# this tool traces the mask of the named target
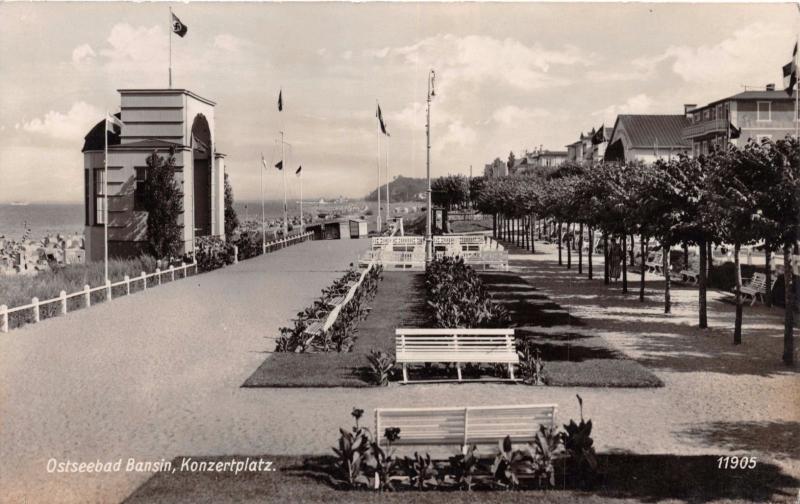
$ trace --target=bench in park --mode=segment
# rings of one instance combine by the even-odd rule
[[[507,364],[510,380],[514,380],[514,366],[520,362],[516,349],[513,329],[448,329],[444,328],[426,329],[416,329],[398,328],[396,332],[396,363],[402,364],[403,376],[403,383],[408,383],[408,364],[451,363],[457,364],[458,381],[463,381],[461,365],[467,363],[490,363]]]
[[[754,273],[753,277],[746,282],[743,282],[741,290],[742,295],[750,297],[751,301],[750,306],[754,305],[758,297],[760,296],[763,304],[764,298],[768,291],[767,286],[766,275],[763,273]],[[777,279],[776,276],[773,276],[769,290],[771,291]],[[732,290],[735,294],[735,286]]]
[[[533,442],[540,426],[553,427],[556,421],[557,405],[553,404],[532,405],[414,408],[378,408],[375,412],[375,435],[379,443],[384,442],[382,434],[386,428],[400,428],[400,437],[392,445],[431,446],[449,446],[488,445],[497,446],[498,441],[510,436],[513,444]]]
[[[652,259],[647,258],[649,259],[645,262],[645,266],[650,273],[661,273],[663,258],[663,252],[658,252],[653,255]]]

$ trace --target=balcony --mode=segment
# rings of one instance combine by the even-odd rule
[[[726,133],[729,125],[725,119],[715,119],[711,120],[705,121],[685,127],[682,132],[682,136],[686,139],[694,138],[709,134],[718,133]]]

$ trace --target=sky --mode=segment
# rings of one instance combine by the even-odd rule
[[[682,113],[684,103],[702,104],[737,93],[744,87],[781,83],[781,66],[789,61],[800,24],[800,14],[795,4],[660,4],[628,3],[577,4],[431,3],[90,3],[0,3],[0,201],[81,202],[83,197],[83,136],[106,113],[119,111],[119,88],[168,86],[169,6],[189,28],[185,38],[173,37],[173,85],[216,101],[217,150],[227,154],[227,168],[237,200],[260,198],[260,156],[278,162],[278,131],[285,130],[291,168],[303,164],[303,197],[363,196],[377,185],[378,141],[375,108],[378,99],[391,137],[381,141],[381,158],[392,175],[425,177],[425,102],[428,71],[436,69],[436,95],[431,108],[431,175],[482,173],[484,164],[540,147],[561,151],[591,127],[612,126],[617,113]],[[266,198],[282,198],[282,181],[276,169],[264,173]],[[277,113],[277,90],[283,89],[284,112]],[[289,179],[290,196],[297,197],[299,180]]]

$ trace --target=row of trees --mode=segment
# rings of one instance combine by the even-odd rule
[[[770,255],[775,252],[782,253],[786,267],[785,302],[784,362],[791,364],[794,359],[793,334],[793,308],[796,303],[790,266],[792,255],[797,253],[800,224],[800,146],[797,140],[788,138],[777,141],[748,142],[742,149],[732,146],[695,158],[683,155],[651,164],[637,163],[606,163],[589,166],[567,164],[549,173],[482,180],[473,184],[470,195],[482,212],[495,215],[495,229],[507,227],[510,220],[519,221],[528,232],[524,238],[532,248],[534,223],[544,219],[546,229],[554,229],[558,237],[560,263],[562,237],[567,240],[567,261],[571,267],[572,242],[577,234],[578,270],[582,273],[583,230],[586,226],[591,243],[596,232],[601,234],[604,250],[608,251],[608,240],[614,237],[622,241],[622,290],[628,292],[627,273],[628,255],[633,259],[633,237],[638,235],[642,260],[648,256],[647,243],[654,239],[663,251],[662,268],[665,273],[664,312],[670,313],[669,249],[676,245],[694,246],[699,249],[699,327],[707,327],[707,274],[711,260],[710,250],[713,244],[732,244],[736,276],[736,316],[733,341],[740,345],[742,337],[742,282],[739,259],[742,246],[762,244],[767,262],[767,283],[771,286]],[[644,270],[640,280],[639,298],[644,301]],[[591,254],[588,274],[592,275]]]

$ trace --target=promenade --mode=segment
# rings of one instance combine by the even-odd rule
[[[799,381],[796,371],[784,369],[768,340],[779,338],[780,311],[748,308],[744,345],[735,349],[730,343],[730,308],[714,295],[710,306],[712,329],[699,335],[690,327],[694,290],[675,288],[673,317],[659,316],[658,278],[648,279],[649,300],[642,308],[633,293],[626,298],[600,280],[590,282],[556,264],[552,246],[538,246],[535,256],[512,248],[511,267],[544,294],[584,322],[573,330],[597,333],[659,376],[665,384],[664,388],[534,387],[487,383],[421,385],[358,389],[244,389],[239,386],[259,366],[271,344],[265,339],[316,296],[367,245],[366,241],[310,242],[188,280],[4,335],[1,340],[3,394],[0,466],[2,502],[120,502],[151,476],[147,473],[79,474],[57,475],[45,473],[48,457],[81,461],[128,459],[168,460],[175,456],[329,454],[340,426],[351,426],[350,409],[364,408],[368,419],[376,407],[557,403],[559,423],[579,416],[575,393],[584,397],[585,415],[594,421],[593,435],[598,452],[667,456],[673,463],[706,469],[721,454],[751,455],[782,483],[800,478],[800,462],[791,449],[800,421],[792,395]]]
[[[0,335],[0,503],[119,502],[150,475],[146,473],[76,474],[47,474],[47,461],[51,458],[81,462],[126,460],[157,461],[188,452],[216,453],[268,451],[267,434],[280,428],[271,425],[270,418],[281,410],[281,403],[239,386],[258,366],[273,347],[271,337],[335,278],[369,245],[365,240],[307,242],[231,266],[100,305]]]

